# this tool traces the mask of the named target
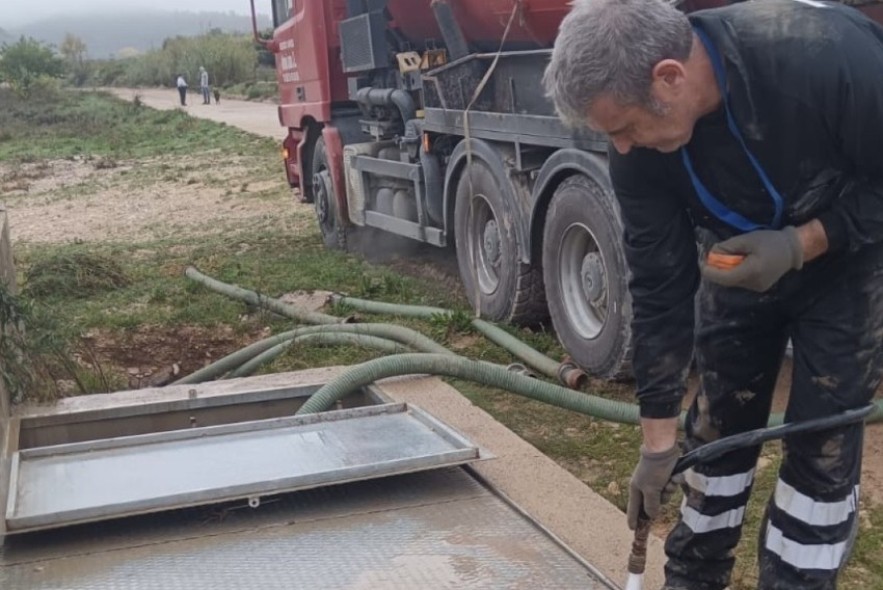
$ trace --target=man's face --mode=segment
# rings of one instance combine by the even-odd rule
[[[626,107],[608,95],[603,95],[594,101],[589,109],[588,118],[591,127],[608,135],[615,149],[622,154],[626,154],[634,147],[655,149],[661,152],[672,152],[687,144],[691,139],[695,120],[689,114],[688,105],[675,102],[669,103],[658,101],[658,109],[652,109],[630,105]]]

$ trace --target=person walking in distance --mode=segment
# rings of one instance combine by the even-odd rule
[[[633,309],[633,364],[644,440],[629,490],[628,523],[634,530],[641,515],[658,516],[678,456],[677,425],[693,350],[701,386],[687,414],[685,452],[719,438],[766,426],[774,388],[789,337],[793,343],[792,385],[785,420],[796,423],[868,405],[883,375],[883,28],[850,6],[815,0],[769,0],[738,3],[685,15],[666,0],[577,0],[561,26],[543,84],[562,118],[573,125],[591,127],[608,135],[610,176],[622,218]],[[758,589],[762,590],[833,590],[858,530],[858,504],[864,424],[853,425],[786,437],[777,482],[760,529]],[[680,519],[666,540],[665,589],[722,590],[728,586],[760,450],[756,447],[727,454],[686,472]]]
[[[202,65],[199,69],[200,77],[200,88],[203,99],[203,104],[207,105],[211,103],[211,92],[209,84],[209,78],[208,74],[206,70]]]
[[[180,101],[181,106],[186,106],[186,97],[188,86],[185,78],[183,74],[179,74],[177,77],[176,84],[179,95]]]

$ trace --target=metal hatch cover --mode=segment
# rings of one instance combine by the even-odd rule
[[[522,512],[476,478],[471,470],[454,467],[299,491],[269,499],[255,511],[238,502],[144,515],[16,536],[0,547],[0,589],[32,590],[612,590],[616,587]]]
[[[413,405],[394,403],[314,414],[68,444],[22,450],[13,454],[6,517],[8,534],[243,498],[258,503],[261,496],[466,463],[482,458],[479,448],[444,424]]]

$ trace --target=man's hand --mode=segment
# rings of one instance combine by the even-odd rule
[[[712,266],[703,261],[701,265],[702,275],[710,281],[728,287],[739,287],[758,292],[764,292],[771,288],[784,274],[793,269],[798,270],[802,267],[804,260],[804,247],[797,229],[791,225],[781,230],[760,230],[737,236],[714,245],[711,252],[732,255],[741,255],[745,257],[740,264],[725,269]]]
[[[641,447],[639,462],[630,481],[627,517],[628,525],[631,530],[635,530],[642,512],[652,520],[658,516],[662,505],[670,498],[673,488],[670,484],[673,470],[680,453],[679,446],[675,445],[670,448],[661,452],[651,452],[645,446]]]

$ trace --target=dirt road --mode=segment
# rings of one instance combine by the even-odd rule
[[[145,105],[161,110],[183,108],[192,116],[208,119],[234,126],[254,134],[281,140],[285,135],[285,130],[279,123],[276,104],[235,100],[228,100],[222,96],[220,104],[203,105],[197,90],[190,93],[186,107],[180,107],[177,91],[173,89],[147,88],[136,89],[122,88],[113,88],[108,91],[125,100],[132,101],[137,94]]]

